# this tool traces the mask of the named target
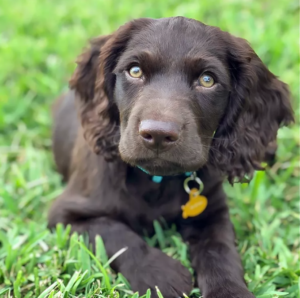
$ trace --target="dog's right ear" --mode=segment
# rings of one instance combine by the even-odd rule
[[[100,58],[103,47],[112,37],[112,35],[96,37],[90,41],[90,47],[81,54],[77,60],[77,67],[69,82],[70,89],[75,91],[76,104],[83,131],[84,137],[92,150],[97,154],[102,154],[107,161],[113,160],[117,153],[117,148],[114,143],[114,139],[117,120],[110,115],[109,100],[105,94],[103,85],[104,79],[99,70],[104,68],[102,67]]]
[[[77,67],[69,82],[70,88],[75,90],[81,98],[83,100],[87,101],[93,99],[96,80],[98,70],[99,66],[100,52],[102,47],[111,37],[111,35],[105,35],[107,36],[102,36],[95,38],[90,41],[90,47],[81,54],[77,59],[76,64],[77,62]]]
[[[150,19],[138,19],[129,22],[122,26],[113,34],[93,39],[89,48],[79,56],[77,63],[78,65],[69,83],[71,89],[75,90],[76,98],[76,103],[79,111],[79,115],[83,129],[85,138],[92,149],[95,153],[103,155],[107,161],[111,161],[118,155],[119,123],[119,116],[117,108],[113,100],[113,93],[115,82],[115,75],[113,71],[121,54],[125,51],[128,42],[136,31],[137,33],[153,21]]]

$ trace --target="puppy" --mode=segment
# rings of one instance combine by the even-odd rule
[[[125,246],[127,250],[112,263],[113,269],[123,274],[129,281],[133,290],[143,295],[149,287],[155,297],[155,285],[159,288],[165,298],[188,295],[193,286],[190,272],[177,261],[169,257],[156,248],[149,247],[142,237],[144,231],[153,233],[153,221],[163,218],[169,223],[175,223],[184,240],[189,244],[191,262],[196,274],[196,280],[204,298],[254,298],[245,285],[241,262],[235,246],[234,230],[230,220],[222,183],[226,177],[232,183],[251,176],[255,170],[262,169],[261,163],[269,152],[268,144],[276,144],[276,135],[279,127],[293,122],[293,115],[287,86],[268,70],[246,41],[192,19],[175,17],[162,19],[137,19],[126,24],[110,35],[95,38],[88,49],[79,57],[77,68],[70,81],[70,92],[62,96],[54,106],[53,149],[57,168],[67,183],[67,187],[54,203],[49,214],[49,228],[54,227],[58,223],[71,224],[73,232],[87,233],[92,244],[97,234],[103,238],[109,258]]]

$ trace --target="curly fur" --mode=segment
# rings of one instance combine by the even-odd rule
[[[289,100],[290,94],[287,86],[273,75],[265,66],[246,41],[240,38],[235,37],[223,31],[223,41],[226,45],[227,57],[232,83],[232,88],[226,112],[216,132],[211,146],[209,162],[226,175],[230,182],[241,181],[246,175],[251,177],[254,171],[262,169],[261,163],[264,159],[268,144],[276,139],[277,130],[282,125],[286,125],[293,121],[293,115]],[[81,55],[77,62],[78,66],[70,82],[71,89],[75,89],[78,95],[79,112],[86,139],[95,153],[103,155],[107,161],[112,161],[118,156],[119,124],[118,111],[112,100],[115,78],[112,72],[116,65],[119,57],[125,49],[132,34],[151,23],[151,19],[141,19],[126,24],[113,34],[92,40],[90,48]]]

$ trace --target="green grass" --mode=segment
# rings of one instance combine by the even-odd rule
[[[248,39],[258,54],[273,72],[290,85],[297,119],[295,126],[280,130],[278,156],[276,164],[265,172],[258,172],[250,185],[237,185],[233,188],[226,184],[231,210],[231,217],[236,229],[239,249],[246,272],[245,277],[251,290],[260,298],[279,297],[299,298],[300,279],[299,258],[299,180],[300,176],[299,159],[300,136],[299,131],[299,1],[272,0],[260,1],[233,0],[213,1],[148,0],[136,2],[126,0],[120,1],[98,0],[81,1],[77,0],[0,0],[0,297],[139,297],[130,291],[130,287],[123,276],[115,274],[110,268],[102,241],[98,239],[94,256],[87,248],[83,238],[73,235],[69,240],[69,229],[58,228],[52,235],[46,228],[46,216],[50,203],[62,190],[60,179],[54,168],[50,148],[50,130],[51,122],[49,108],[55,97],[67,88],[67,81],[75,67],[74,60],[90,37],[111,32],[128,20],[137,17],[164,17],[182,15],[200,20],[208,24],[217,26],[234,34]],[[189,267],[187,248],[173,228],[164,230],[157,223],[155,237],[145,239],[152,245],[158,245],[168,254],[180,260]],[[195,289],[192,294],[199,297],[199,290]]]

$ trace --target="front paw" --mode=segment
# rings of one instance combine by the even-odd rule
[[[224,286],[218,288],[211,291],[206,295],[203,296],[203,298],[255,298],[255,297],[246,287],[242,286],[234,285],[230,283],[225,283]]]
[[[192,277],[189,271],[178,261],[173,259],[155,248],[151,248],[150,252],[148,253],[136,268],[132,268],[131,273],[124,274],[130,283],[133,290],[138,291],[140,295],[144,295],[149,288],[151,291],[151,297],[157,297],[156,287],[158,287],[164,298],[174,298],[183,297],[183,293],[188,295],[192,289]]]

